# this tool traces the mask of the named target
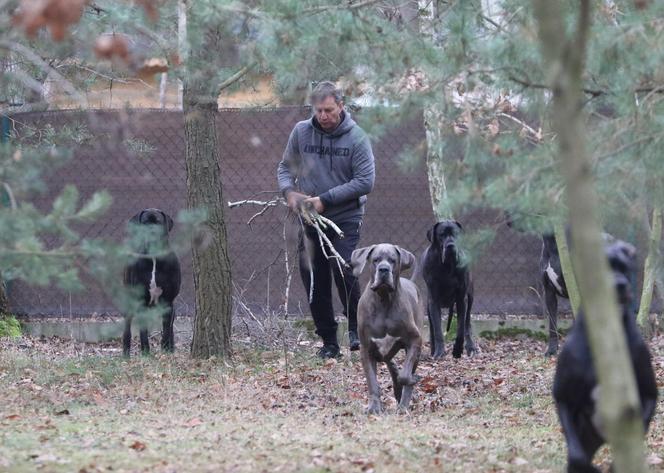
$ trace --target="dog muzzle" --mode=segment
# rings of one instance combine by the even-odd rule
[[[373,279],[373,283],[370,288],[375,291],[386,291],[390,292],[394,291],[394,278],[391,270],[381,268],[377,268]]]

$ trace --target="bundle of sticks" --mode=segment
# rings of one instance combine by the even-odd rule
[[[296,213],[302,226],[307,225],[315,229],[318,237],[319,244],[324,256],[329,260],[333,259],[337,264],[342,275],[343,275],[342,267],[349,269],[349,264],[338,254],[326,233],[327,228],[333,230],[340,238],[344,238],[344,235],[340,228],[331,220],[318,213],[310,202],[306,202],[302,199],[297,206]],[[281,205],[288,206],[284,198],[277,196],[267,201],[251,199],[247,199],[228,203],[229,208],[234,208],[247,205],[261,206],[261,209],[250,217],[246,224],[250,226],[254,220],[264,214],[271,208]],[[310,267],[310,272],[313,280],[313,272]],[[311,300],[312,296],[310,289],[309,299]],[[309,286],[313,289],[313,283]]]

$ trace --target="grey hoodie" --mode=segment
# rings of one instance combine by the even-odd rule
[[[314,117],[297,123],[290,135],[283,157],[278,166],[278,182],[280,191],[285,195],[291,190],[297,190],[308,195],[320,197],[325,209],[323,215],[336,221],[360,220],[364,212],[365,197],[373,188],[375,175],[374,158],[368,137],[352,118],[348,112],[344,111],[339,125],[332,132],[324,132]]]

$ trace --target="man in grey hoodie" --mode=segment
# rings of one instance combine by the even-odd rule
[[[297,123],[290,135],[283,157],[278,166],[278,183],[289,207],[296,212],[301,201],[309,202],[319,213],[335,222],[345,234],[343,239],[329,229],[325,231],[336,251],[348,262],[359,240],[366,195],[372,191],[375,175],[374,158],[368,137],[343,107],[342,92],[332,82],[320,82],[312,92],[310,99],[313,110],[313,118]],[[300,272],[306,291],[310,293],[311,275],[313,271],[313,289],[310,307],[317,333],[323,340],[324,345],[317,355],[323,358],[339,357],[336,324],[332,302],[331,277],[332,273],[348,322],[350,350],[358,350],[360,343],[357,334],[357,306],[361,290],[351,270],[340,271],[335,261],[327,259],[321,249],[318,236],[314,229],[304,224],[304,229],[300,233]]]

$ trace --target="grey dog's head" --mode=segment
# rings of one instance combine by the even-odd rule
[[[458,254],[457,239],[463,229],[460,223],[455,220],[441,220],[435,224],[427,233],[427,239],[431,242],[431,246],[439,251],[441,256],[441,262],[444,264],[446,260],[454,262],[458,259]]]
[[[372,275],[370,287],[372,290],[382,292],[394,292],[397,288],[401,271],[411,268],[415,261],[414,255],[408,251],[391,244],[383,243],[355,250],[351,256],[351,264],[354,276],[359,277],[368,261],[371,261]]]
[[[162,210],[154,208],[146,208],[135,215],[129,220],[130,230],[133,226],[133,231],[135,235],[137,234],[142,243],[141,252],[148,253],[148,247],[156,240],[160,240],[165,241],[173,227],[174,223],[171,217]]]

